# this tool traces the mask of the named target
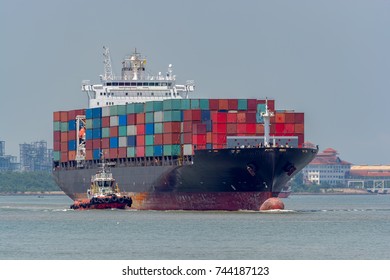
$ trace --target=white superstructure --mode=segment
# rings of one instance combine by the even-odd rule
[[[131,103],[142,103],[150,101],[169,99],[176,99],[188,98],[188,94],[194,91],[195,86],[193,81],[187,81],[185,85],[180,85],[176,84],[176,78],[173,74],[172,65],[169,64],[167,73],[163,76],[160,71],[157,75],[152,75],[146,72],[146,59],[141,56],[136,50],[129,56],[125,57],[122,63],[121,76],[115,76],[112,70],[109,49],[104,46],[104,75],[100,75],[101,83],[92,85],[89,81],[82,81],[82,91],[87,92],[89,100],[89,108],[101,107],[115,105],[123,105]]]

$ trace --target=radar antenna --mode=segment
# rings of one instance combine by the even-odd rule
[[[103,46],[104,54],[103,52],[104,60],[104,77],[102,77],[106,80],[113,80],[113,73],[111,63],[111,59],[110,55],[109,48]]]

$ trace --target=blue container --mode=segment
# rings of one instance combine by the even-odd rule
[[[116,137],[111,137],[110,140],[110,148],[118,148],[118,138]]]
[[[92,129],[92,139],[98,139],[103,138],[100,136],[102,136],[101,132],[101,128],[97,128],[95,129],[96,128]]]
[[[208,121],[204,121],[201,123],[206,124],[206,131],[208,132],[212,132],[212,121],[210,120],[206,120]]]
[[[119,126],[126,126],[127,124],[127,115],[120,115],[119,118]]]
[[[210,144],[206,144],[206,149],[212,149],[212,144],[208,143]]]
[[[92,119],[93,117],[93,110],[91,107],[90,109],[86,109],[86,119]]]
[[[76,130],[76,122],[75,120],[71,120],[69,121],[68,122],[68,131],[71,131]]]
[[[265,112],[265,104],[257,104],[256,122],[259,123],[264,123],[264,120],[261,114],[261,113]]]
[[[199,101],[200,109],[203,110],[209,110],[209,99],[200,99]]]
[[[101,128],[101,118],[96,118],[92,119],[92,127],[95,128]]]
[[[148,124],[145,124],[145,131],[146,135],[153,135],[154,133],[154,124],[152,123]]]
[[[100,150],[101,149],[94,149],[93,152],[93,159],[97,160],[100,159],[100,153],[101,155]]]
[[[71,151],[75,151],[76,149],[76,140],[69,140],[68,143],[68,150]]]
[[[204,121],[211,120],[211,115],[209,110],[201,110],[201,120]]]
[[[162,156],[163,154],[163,146],[161,145],[157,145],[155,146],[154,147],[154,156]]]
[[[136,147],[136,136],[128,136],[127,139],[127,145],[130,147]]]
[[[92,118],[101,118],[102,116],[102,108],[100,107],[96,107],[98,108],[93,108],[92,111]]]
[[[87,129],[86,132],[86,140],[92,140],[93,138],[92,130],[91,129]]]

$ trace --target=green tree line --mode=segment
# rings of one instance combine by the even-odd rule
[[[52,174],[47,172],[0,172],[0,192],[3,193],[31,192],[57,191],[60,191],[59,187],[57,186],[55,182]]]

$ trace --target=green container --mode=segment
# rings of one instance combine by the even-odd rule
[[[145,149],[145,156],[150,157],[154,156],[154,147],[153,145],[151,146],[146,146]]]
[[[145,113],[145,123],[153,123],[154,121],[154,112],[149,112]]]
[[[164,122],[183,121],[182,120],[182,111],[164,111]]]
[[[180,155],[180,145],[176,145],[178,144],[174,145],[164,145],[163,148],[163,155],[166,156],[175,156]]]
[[[110,116],[118,116],[118,105],[114,105],[109,107],[110,109]]]
[[[183,110],[187,110],[191,109],[191,100],[189,99],[182,99],[181,102],[181,109]]]
[[[102,128],[102,138],[106,138],[110,137],[110,129],[108,128]]]
[[[145,103],[145,112],[163,111],[163,101],[150,101]]]
[[[165,111],[176,110],[180,110],[181,108],[181,99],[168,99],[163,101],[163,110]]]
[[[127,114],[137,113],[141,113],[144,112],[144,103],[133,103],[125,105],[126,106],[126,110]]]
[[[154,143],[154,135],[145,135],[145,145],[153,145]]]
[[[200,104],[199,99],[191,99],[191,109],[200,109]]]
[[[127,156],[130,157],[135,157],[135,147],[127,147]]]
[[[126,105],[118,105],[117,107],[118,115],[125,115],[127,114],[127,110]]]
[[[53,151],[53,160],[56,161],[60,161],[61,154],[60,151]]]
[[[247,110],[247,99],[238,99],[238,110]]]
[[[68,122],[61,122],[60,126],[61,132],[67,132],[68,130]],[[91,123],[92,125],[92,122]]]
[[[127,136],[127,126],[119,126],[119,131],[118,129],[119,136]]]
[[[205,110],[209,110],[209,99],[200,99],[199,101],[200,105],[200,109]]]
[[[53,131],[61,131],[61,123],[58,121],[54,121],[53,124]]]
[[[162,134],[163,132],[163,123],[155,123],[154,126],[154,134]]]

